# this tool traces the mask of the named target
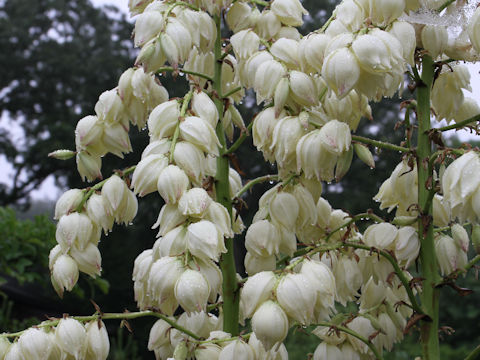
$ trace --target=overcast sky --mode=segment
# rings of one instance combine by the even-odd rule
[[[33,197],[39,199],[47,199],[56,200],[61,195],[62,191],[54,186],[53,177],[49,177],[42,185],[41,188],[33,193]],[[466,94],[480,101],[480,63],[473,65],[469,65],[469,68],[472,75],[472,82],[473,94]],[[122,11],[128,14],[128,0],[91,0],[94,5],[99,7],[105,5],[113,5],[117,7]],[[0,182],[9,182],[6,180],[12,172],[8,171],[7,166],[4,159],[0,159],[0,167],[2,168],[2,172],[0,175]],[[5,119],[0,119],[0,123],[5,123]],[[464,137],[464,141],[468,141],[468,137]]]

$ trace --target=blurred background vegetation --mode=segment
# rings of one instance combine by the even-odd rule
[[[116,86],[120,74],[134,63],[135,53],[130,40],[132,23],[114,7],[95,8],[88,0],[0,0],[0,114],[0,154],[11,166],[14,172],[7,183],[0,183],[0,332],[17,331],[43,320],[48,316],[60,316],[64,313],[75,314],[90,314],[95,311],[89,300],[93,300],[105,312],[120,312],[126,309],[135,310],[131,278],[134,258],[143,250],[153,245],[156,233],[150,229],[162,205],[161,197],[152,195],[140,201],[139,213],[132,227],[118,227],[100,243],[103,270],[101,279],[92,279],[82,275],[77,287],[62,300],[58,299],[50,284],[48,266],[48,253],[55,244],[55,226],[52,219],[53,202],[32,199],[31,194],[47,177],[53,177],[60,188],[85,187],[76,171],[74,160],[62,162],[46,158],[52,150],[74,147],[74,130],[78,120],[91,113],[100,93]],[[461,280],[459,285],[478,291],[462,299],[453,290],[445,289],[442,299],[442,324],[456,330],[453,334],[442,333],[442,359],[461,359],[480,342],[479,282],[473,273]],[[375,207],[372,197],[401,158],[397,153],[375,153],[377,168],[373,171],[356,159],[350,171],[340,184],[325,184],[323,196],[335,207],[356,213]],[[119,327],[119,323],[107,322],[112,348],[109,359],[119,360],[154,359],[146,348],[148,333],[154,319],[141,319],[131,323],[133,334]],[[385,141],[400,142],[403,130],[394,131],[395,124],[401,120],[400,102],[405,99],[396,98],[372,105],[374,122],[363,119],[358,133]],[[249,179],[275,171],[254,148],[250,140],[236,153],[241,169]],[[133,152],[122,161],[108,155],[103,167],[104,175],[137,162],[142,149],[148,142],[147,133],[131,129]],[[326,20],[337,2],[328,0],[303,0],[304,6],[311,12],[302,30],[303,34],[320,27]],[[286,342],[291,359],[304,359],[306,353],[313,352],[319,341],[316,337],[302,330],[291,332]],[[388,359],[411,359],[420,354],[418,332],[414,329],[403,344],[397,345]],[[247,225],[256,211],[258,198],[271,184],[256,186],[245,199],[248,206],[241,214]],[[171,94],[181,95],[185,85],[167,76],[160,79]],[[259,108],[245,105],[255,101],[244,101],[245,123],[249,123]],[[243,240],[236,241],[238,263],[242,271]],[[11,132],[12,127],[23,133],[21,140]]]

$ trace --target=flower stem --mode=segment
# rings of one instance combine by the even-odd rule
[[[210,81],[213,81],[213,78],[211,76],[201,73],[184,69],[180,69],[168,66],[164,66],[166,67],[162,67],[157,70],[157,73],[161,73],[166,71],[177,72],[183,72],[183,73],[191,75],[200,77]]]
[[[270,181],[277,181],[279,180],[279,176],[275,174],[269,174],[271,175],[266,175],[259,177],[256,178],[247,182],[235,195],[235,197],[239,197],[242,195],[255,185],[263,182]]]
[[[215,178],[215,184],[216,200],[225,207],[232,218],[232,201],[230,196],[229,175],[229,161],[226,155],[226,139],[222,121],[224,110],[224,105],[222,99],[217,96],[222,93],[222,80],[221,76],[222,64],[222,59],[221,18],[217,14],[214,17],[217,29],[217,36],[214,49],[215,59],[214,77],[212,82],[214,91],[217,95],[214,99],[220,118],[216,128],[216,133],[221,145],[217,159],[217,170]],[[239,335],[239,289],[236,276],[236,271],[234,253],[234,246],[232,238],[225,238],[225,245],[228,251],[220,258],[220,266],[223,277],[223,330],[234,336]]]
[[[465,360],[474,360],[480,358],[480,345],[479,345],[471,352],[465,358]]]
[[[242,90],[242,87],[238,87],[236,88],[235,88],[223,95],[222,94],[222,98],[227,98],[239,91]]]
[[[422,72],[420,80],[417,84],[417,120],[418,124],[417,153],[418,185],[418,203],[420,211],[420,218],[418,224],[418,231],[421,244],[420,253],[420,261],[422,269],[423,287],[421,295],[422,306],[429,319],[422,319],[421,326],[421,341],[424,360],[440,359],[438,332],[439,322],[439,290],[434,287],[439,279],[434,243],[434,236],[432,216],[433,212],[432,203],[429,199],[430,190],[426,186],[433,177],[432,167],[423,165],[431,158],[432,150],[429,134],[431,128],[430,111],[430,93],[433,82],[434,72],[434,64],[432,58],[428,55],[424,55],[422,61]]]
[[[100,319],[105,320],[129,320],[144,317],[150,316],[159,318],[165,321],[169,324],[174,328],[180,331],[196,340],[200,340],[201,337],[192,332],[176,323],[175,321],[168,317],[164,315],[150,310],[134,312],[112,313],[96,314],[88,316],[71,316],[70,318],[74,319],[81,322],[87,322],[96,320]],[[51,320],[45,321],[35,327],[39,328],[57,326],[61,319],[55,319]],[[3,337],[7,338],[12,337],[17,337],[22,335],[26,330],[13,333],[8,333],[0,334],[0,338]]]
[[[442,127],[435,129],[437,131],[441,131],[441,132],[450,130],[455,129],[463,128],[463,127],[468,125],[474,122],[476,122],[480,121],[480,114],[479,114],[470,118],[454,124],[448,126]]]
[[[315,325],[332,328],[341,331],[354,337],[358,339],[367,345],[374,355],[377,360],[381,360],[384,358],[381,354],[371,341],[358,333],[344,326],[332,324],[327,322],[320,322]]]
[[[363,143],[375,146],[376,147],[388,150],[403,152],[409,152],[410,150],[411,149],[405,147],[399,146],[389,143],[371,139],[370,138],[354,135],[352,135],[352,140]]]
[[[237,150],[249,135],[250,131],[253,126],[254,121],[251,121],[248,125],[246,129],[238,139],[232,145],[229,149],[225,151],[225,155],[231,154]]]

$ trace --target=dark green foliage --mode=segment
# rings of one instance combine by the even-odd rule
[[[0,276],[7,276],[15,279],[21,284],[28,282],[34,282],[45,286],[49,284],[48,275],[48,256],[50,249],[56,245],[55,236],[55,225],[45,216],[36,216],[33,221],[27,220],[21,221],[16,218],[15,211],[9,208],[0,208],[0,228],[2,232],[0,236]],[[0,277],[0,282],[6,282],[4,278]]]

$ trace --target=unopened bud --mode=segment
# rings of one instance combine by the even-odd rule
[[[366,164],[371,168],[375,168],[375,162],[372,154],[368,147],[362,144],[356,143],[354,143],[353,146],[354,149],[356,154],[360,160]]]
[[[76,154],[76,152],[71,150],[63,149],[59,150],[57,150],[52,152],[48,154],[48,157],[54,158],[60,160],[67,160],[73,158]]]

